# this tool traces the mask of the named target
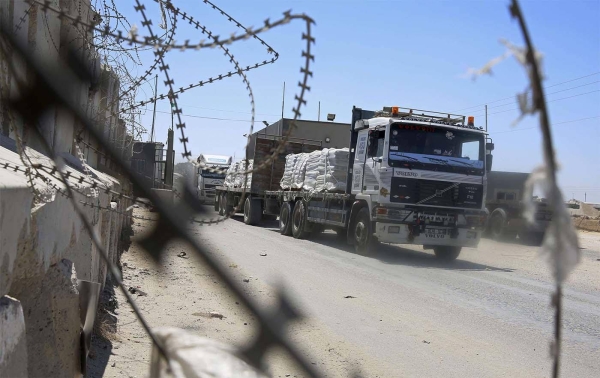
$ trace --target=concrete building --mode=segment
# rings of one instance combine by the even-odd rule
[[[134,142],[132,150],[131,165],[132,170],[139,175],[148,187],[160,189],[164,189],[170,187],[169,182],[172,182],[172,176],[170,180],[167,176],[169,173],[167,169],[167,150],[162,142]],[[173,152],[170,156],[174,156]],[[171,172],[171,177],[174,172]]]
[[[312,145],[316,142],[320,142],[324,148],[340,148],[349,147],[350,141],[350,124],[342,123],[321,121],[299,120],[294,121],[293,119],[284,118],[252,134],[250,142],[247,149],[247,158],[253,158],[255,143],[257,135],[268,138],[280,138],[289,132],[290,140],[298,142],[298,141],[305,140]]]

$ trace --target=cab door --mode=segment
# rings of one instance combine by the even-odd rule
[[[385,127],[368,130],[368,139],[366,155],[364,165],[364,171],[363,190],[365,194],[379,194],[381,187],[381,182],[380,178],[382,173],[383,162],[385,147]]]

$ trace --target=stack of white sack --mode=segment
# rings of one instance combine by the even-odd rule
[[[308,157],[311,154],[307,153],[301,153],[297,154],[297,158],[294,165],[292,175],[292,182],[291,187],[294,189],[300,189],[303,187],[305,176],[305,169]]]
[[[320,191],[345,191],[346,185],[349,157],[349,150],[347,147],[342,149],[326,149],[321,156],[321,161],[319,165],[319,176],[317,176],[315,190]]]
[[[246,177],[246,186],[247,190],[249,190],[251,186],[252,179],[253,161],[253,159],[249,159],[248,162],[247,166],[245,168],[246,171],[250,171],[249,172]],[[242,181],[243,183],[244,173],[244,167],[242,167],[241,172],[242,177]]]
[[[253,162],[252,158],[249,160],[243,160],[239,162],[236,171],[234,178],[234,187],[239,188],[244,187],[245,172],[252,170]],[[249,173],[246,180],[246,187],[249,188],[250,186],[252,175],[253,174]]]
[[[286,191],[292,187],[294,168],[296,162],[300,154],[290,154],[286,156],[286,162],[284,170],[284,173],[280,182],[280,187]]]
[[[308,191],[312,191],[316,190],[317,178],[319,175],[321,167],[320,168],[322,157],[322,151],[317,150],[310,153],[306,161],[304,181],[302,188]],[[324,171],[324,166],[322,168]]]
[[[231,164],[227,170],[226,175],[224,182],[224,186],[227,188],[233,188],[234,186],[235,175],[237,170],[238,162],[236,162]]]

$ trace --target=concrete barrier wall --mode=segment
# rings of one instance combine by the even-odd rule
[[[0,147],[0,261],[0,377],[42,376],[59,377],[79,376],[79,351],[80,329],[79,296],[77,289],[77,278],[104,284],[107,272],[105,263],[69,199],[57,193],[48,203],[35,204],[32,191],[23,172],[2,168],[6,162],[12,167],[22,165],[18,155]],[[112,211],[103,210],[98,207],[124,211],[128,205],[122,200],[118,202],[104,191],[100,189],[98,198],[86,198],[80,194],[75,194],[76,200],[92,203],[97,207],[84,206],[79,203],[89,221],[98,235],[111,260],[118,261],[122,227],[128,224],[128,217]],[[95,172],[101,177],[100,184],[108,185],[118,192],[120,186],[108,176]],[[27,151],[34,161],[49,166],[51,161],[32,150]],[[35,179],[35,188],[42,189],[48,186],[41,180]],[[86,185],[73,180],[72,184],[81,191],[86,190]],[[83,175],[79,171],[67,168],[74,175]]]
[[[577,229],[596,232],[600,232],[600,219],[588,219],[575,217],[571,219],[573,219],[573,223]]]

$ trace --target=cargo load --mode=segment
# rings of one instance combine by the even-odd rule
[[[235,173],[236,173],[239,162],[234,162],[236,163],[231,164],[227,170],[226,175],[225,181],[224,182],[224,186],[228,188],[232,188],[234,187]]]
[[[292,187],[294,167],[297,160],[300,154],[291,154],[286,156],[286,161],[284,169],[284,173],[280,181],[280,185],[282,189],[288,190]]]
[[[310,153],[300,153],[295,155],[299,156],[298,157],[293,168],[292,177],[292,189],[300,189],[303,187],[305,176],[305,169],[306,163]]]
[[[345,190],[349,158],[349,148],[341,149],[326,149],[314,151],[310,153],[292,154],[287,156],[285,169],[281,184],[282,189],[303,189],[309,191],[328,191],[332,192]]]
[[[233,163],[228,170],[226,176],[224,186],[230,188],[243,188],[244,186],[249,187],[251,186],[252,179],[253,159],[249,159],[246,165],[246,159],[239,162]],[[247,177],[245,173],[246,171],[250,171],[247,175]],[[243,180],[246,176],[246,181]]]

